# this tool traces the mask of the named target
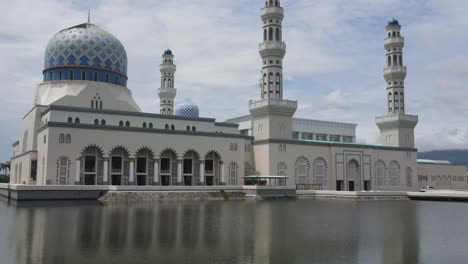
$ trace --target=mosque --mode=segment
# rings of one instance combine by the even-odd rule
[[[282,26],[284,12],[279,0],[267,0],[261,11],[263,42],[258,46],[261,59],[260,98],[247,102],[250,115],[230,119],[224,122],[218,122],[212,118],[199,117],[199,108],[192,104],[176,107],[176,69],[174,53],[169,49],[163,52],[160,67],[161,81],[159,87],[160,113],[144,113],[134,100],[128,84],[126,49],[117,38],[89,21],[60,31],[53,36],[47,45],[44,57],[43,82],[37,86],[33,107],[23,117],[18,141],[13,144],[11,184],[40,185],[123,185],[156,186],[245,185],[245,178],[256,175],[271,179],[282,179],[279,183],[299,189],[357,191],[379,190],[384,191],[416,190],[428,185],[438,188],[468,189],[466,167],[442,161],[418,160],[414,137],[414,131],[419,116],[406,114],[405,81],[407,70],[403,62],[404,39],[401,34],[401,26],[397,20],[390,21],[386,28],[384,43],[386,64],[383,73],[387,88],[382,91],[382,104],[387,110],[387,115],[375,119],[380,132],[379,144],[370,145],[356,143],[355,124],[293,118],[299,102],[283,99],[283,62],[286,52],[286,45],[282,38]]]

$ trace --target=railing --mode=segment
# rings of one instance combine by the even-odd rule
[[[251,109],[269,105],[277,105],[291,107],[296,107],[297,109],[297,101],[288,100],[284,100],[268,98],[266,99],[253,101],[252,99],[249,103],[249,108]]]
[[[396,72],[406,72],[407,70],[406,66],[392,66],[388,67],[385,67],[384,70],[384,74]]]
[[[269,49],[278,49],[285,50],[286,48],[286,44],[284,42],[270,41],[266,41],[268,42],[261,43],[259,44],[259,48],[260,50]]]
[[[393,121],[398,119],[399,120],[409,121],[414,122],[418,122],[418,116],[412,115],[399,114],[395,114],[393,115],[378,117],[376,119],[377,122],[384,122]]]
[[[281,7],[263,7],[260,12],[262,17],[269,14],[278,14],[283,15],[284,13],[284,9]]]
[[[296,189],[299,190],[323,190],[323,186],[320,184],[296,184]]]
[[[404,38],[402,37],[392,37],[388,38],[385,38],[384,40],[384,44],[385,46],[393,44],[403,44],[404,42]]]

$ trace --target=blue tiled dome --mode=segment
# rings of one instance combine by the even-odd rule
[[[86,23],[65,29],[55,34],[49,42],[45,50],[44,63],[44,81],[63,80],[91,80],[111,83],[126,86],[127,76],[127,55],[124,47],[120,41],[114,36],[95,25],[90,23]]]
[[[399,26],[399,24],[398,20],[394,19],[393,18],[390,22],[389,20],[388,26]]]
[[[169,49],[168,49],[164,51],[164,55],[173,55],[171,50]]]
[[[193,104],[182,104],[184,105],[179,105],[176,110],[176,114],[177,116],[192,117],[199,117],[199,107]]]

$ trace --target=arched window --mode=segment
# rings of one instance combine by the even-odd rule
[[[99,100],[99,109],[102,109],[102,105],[103,105],[102,99],[100,102]]]
[[[309,188],[308,183],[309,185],[309,172],[310,164],[308,160],[304,157],[300,157],[296,159],[295,168],[295,182],[297,186],[298,189],[307,189]]]
[[[95,125],[99,125],[99,120],[97,119],[95,119],[94,122]]]
[[[86,78],[86,74],[83,70],[81,73],[81,80],[85,80]]]
[[[229,175],[229,184],[232,185],[237,185],[238,183],[238,169],[239,167],[237,163],[235,162],[231,162],[228,167]]]
[[[124,125],[123,121],[119,121],[119,126],[121,127],[125,126]]]
[[[61,144],[65,142],[65,136],[62,132],[59,136],[59,143]]]
[[[192,131],[196,132],[194,131],[196,131],[196,127],[194,126],[192,126]]]
[[[399,57],[399,62],[400,66],[403,66],[403,58],[401,54]]]
[[[392,33],[394,38],[396,36],[396,32],[395,32]]]
[[[98,73],[96,72],[94,72],[94,81],[98,81]]]
[[[397,55],[394,55],[393,58],[393,66],[398,66],[398,60]]]
[[[167,123],[165,126],[166,131],[167,130],[169,130],[169,125]]]
[[[280,162],[277,166],[277,175],[280,176],[287,176],[287,166],[285,162]]]
[[[396,161],[392,161],[389,165],[389,170],[388,168],[389,174],[389,182],[391,186],[400,186],[400,169],[399,165]]]
[[[391,33],[389,31],[388,35],[389,39],[391,37]]]
[[[62,73],[60,70],[58,73],[58,80],[62,80]]]
[[[388,64],[387,62],[388,67],[391,67],[392,66],[391,61],[391,56],[388,56]]]
[[[385,173],[385,163],[381,160],[379,160],[375,163],[374,168],[375,181],[376,183],[377,189],[380,189],[377,187],[381,186],[385,186],[387,183],[386,184]]]
[[[275,1],[275,6],[279,7],[277,6],[279,6],[279,1]]]
[[[327,185],[326,172],[326,163],[324,159],[320,158],[319,158],[314,161],[314,167],[313,184],[318,185],[319,189],[322,189],[322,187]]]
[[[91,108],[94,109],[95,108],[94,104],[94,100],[91,100]]]
[[[171,125],[171,130],[175,130],[175,126],[173,125]]]
[[[67,123],[73,123],[73,119],[74,118],[70,117],[67,119]]]
[[[70,80],[74,80],[74,73],[75,72],[71,71],[69,73],[69,78]]]
[[[147,123],[145,122],[143,122],[143,126],[142,124],[143,128],[147,128]]]
[[[187,126],[186,130],[187,128],[187,131],[190,131],[190,126]]]
[[[69,158],[65,156],[61,156],[57,161],[57,167],[56,184],[59,185],[68,185],[69,183],[69,174],[71,162]]]
[[[101,121],[101,125],[104,125],[102,126],[106,125],[106,122],[103,118]]]
[[[267,29],[264,29],[264,41],[267,41]]]
[[[409,167],[407,167],[406,172],[406,183],[407,187],[412,187],[412,169]]]
[[[232,143],[230,143],[230,151],[233,151],[234,149],[234,144]]]
[[[79,118],[75,118],[75,123],[78,124],[80,123],[80,119]]]
[[[130,122],[128,121],[126,121],[125,125],[126,127],[130,127]]]
[[[273,0],[270,0],[269,2],[269,6],[273,6]]]
[[[70,144],[71,142],[71,135],[70,134],[66,134],[65,138],[65,142],[66,144]]]
[[[280,33],[282,33],[280,29],[278,27],[276,30],[276,40],[278,41],[282,41],[282,34]]]
[[[273,34],[273,28],[269,28],[269,35],[268,39],[269,41],[273,41],[273,36],[274,32]]]
[[[151,123],[149,123],[149,128],[152,129],[153,128],[153,124]]]

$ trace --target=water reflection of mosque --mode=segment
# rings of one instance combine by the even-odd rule
[[[356,203],[352,206],[347,202],[334,202],[332,212],[328,203],[311,203],[311,211],[298,211],[305,201],[299,201],[294,204],[290,202],[261,203],[251,202],[231,202],[227,203],[209,202],[160,203],[151,205],[113,206],[103,206],[93,203],[80,203],[79,208],[60,203],[37,207],[33,204],[21,205],[10,213],[13,225],[16,263],[151,263],[156,260],[160,263],[319,263],[345,255],[348,263],[418,263],[419,247],[416,209],[409,203],[386,206],[386,210],[369,212],[370,203]]]

